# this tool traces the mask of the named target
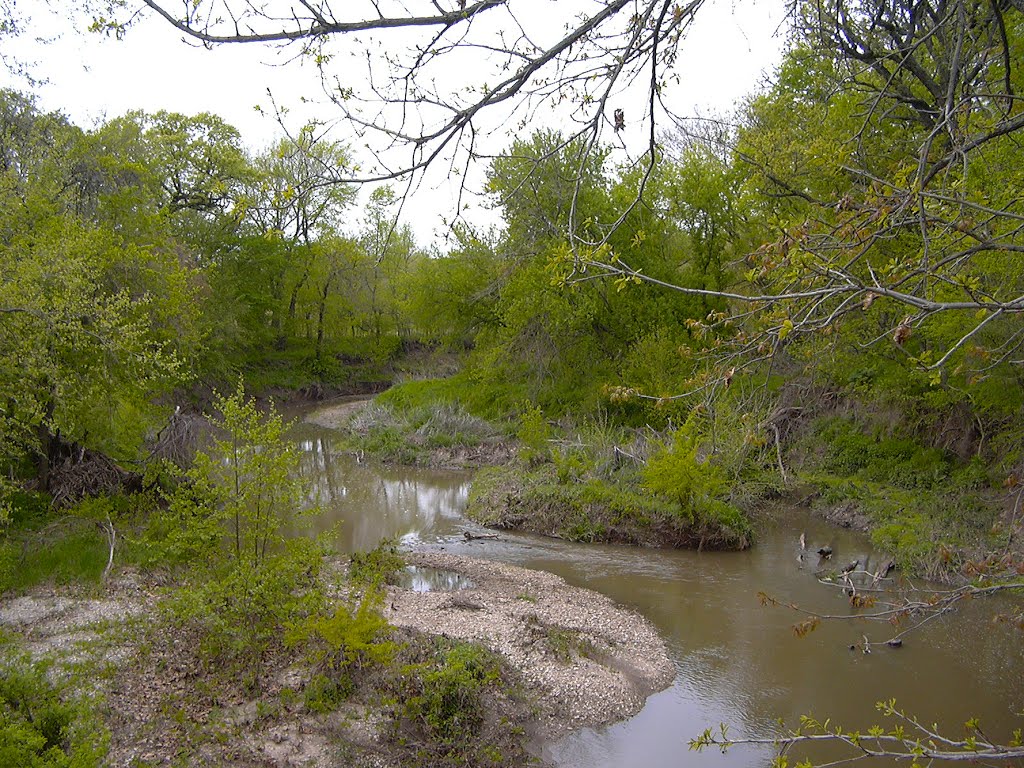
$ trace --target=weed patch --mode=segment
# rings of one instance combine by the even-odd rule
[[[521,466],[490,468],[480,471],[474,479],[466,514],[480,524],[501,528],[519,528],[574,541],[623,543],[638,545],[724,549],[745,548],[750,542],[750,527],[742,513],[723,502],[718,506],[711,499],[698,514],[683,510],[676,501],[597,479],[568,483],[559,483],[556,469],[549,463],[531,471]]]
[[[349,446],[388,462],[404,464],[430,464],[431,453],[439,449],[471,449],[496,440],[500,434],[491,424],[472,414],[459,405],[443,400],[421,403],[419,398],[382,395],[373,403],[359,411],[346,425]]]
[[[393,540],[384,540],[373,549],[366,552],[356,552],[351,555],[349,573],[350,580],[358,586],[367,587],[379,587],[386,584],[396,584],[400,573],[405,566],[405,561],[398,550],[397,542]]]

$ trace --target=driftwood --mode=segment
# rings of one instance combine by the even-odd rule
[[[617,446],[613,446],[613,454],[614,464],[616,468],[621,468],[625,462],[624,460],[628,460],[635,465],[643,465],[645,462],[638,457],[622,449]]]
[[[500,537],[495,533],[491,533],[475,534],[468,531],[464,531],[463,535],[467,541],[482,539],[497,539]]]
[[[152,441],[151,448],[146,460],[166,460],[184,469],[190,467],[196,450],[207,436],[210,430],[209,422],[201,416],[181,413],[180,406],[172,413],[167,422],[156,434]]]
[[[124,469],[103,453],[79,447],[50,471],[49,485],[53,506],[58,508],[70,506],[89,496],[104,495],[114,495],[120,493],[136,493],[142,491],[142,477],[139,473]]]

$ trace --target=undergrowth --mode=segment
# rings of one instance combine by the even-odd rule
[[[107,525],[113,524],[115,529],[115,554],[118,564],[137,563],[142,555],[135,535],[147,510],[152,507],[152,499],[144,495],[88,498],[56,513],[50,507],[49,497],[44,494],[19,493],[13,500],[10,524],[0,534],[0,594],[7,591],[22,592],[41,584],[62,585],[98,585],[107,569],[110,556],[110,543]]]
[[[851,505],[868,515],[873,545],[890,554],[909,572],[935,578],[946,578],[960,569],[969,553],[1004,547],[1009,543],[999,524],[1000,508],[986,464],[977,456],[965,461],[940,449],[925,445],[890,425],[872,425],[849,418],[831,417],[817,420],[802,438],[802,452],[809,456],[802,469],[802,479],[819,490],[818,504],[826,506]]]
[[[390,738],[404,753],[408,765],[453,766],[520,766],[531,762],[524,748],[524,733],[521,723],[525,710],[515,683],[497,655],[480,645],[441,638],[408,646],[404,664],[391,684],[392,706]]]
[[[100,765],[106,753],[109,735],[101,723],[91,702],[70,692],[49,677],[47,664],[35,661],[9,647],[1,647],[0,652],[0,765],[22,768],[90,768]]]
[[[636,482],[617,484],[593,478],[560,483],[555,467],[549,464],[532,470],[522,466],[488,468],[479,472],[472,486],[467,515],[481,524],[504,528],[521,528],[574,541],[623,543],[636,545],[725,549],[741,549],[749,546],[752,536],[750,524],[739,510],[724,501],[711,498],[700,506],[684,509],[676,499],[646,492]]]
[[[389,391],[355,414],[346,426],[350,446],[386,461],[404,464],[424,463],[435,449],[463,447],[471,448],[500,437],[499,431],[487,421],[472,414],[456,403],[440,401],[416,404],[397,396],[388,397]]]

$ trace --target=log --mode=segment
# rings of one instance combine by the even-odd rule
[[[497,539],[500,537],[495,533],[491,533],[475,534],[468,531],[464,531],[463,535],[467,541],[477,540],[478,539]]]

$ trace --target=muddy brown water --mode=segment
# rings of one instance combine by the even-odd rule
[[[302,422],[292,432],[302,452],[302,471],[311,495],[325,510],[314,522],[314,530],[334,532],[339,551],[366,550],[389,536],[409,545],[492,559],[556,573],[573,584],[596,590],[645,615],[659,629],[669,646],[678,673],[672,687],[651,697],[639,714],[624,722],[597,729],[585,729],[543,748],[542,757],[562,768],[714,766],[728,768],[765,765],[772,753],[770,748],[734,747],[724,755],[714,748],[697,755],[687,745],[706,728],[728,723],[730,736],[777,736],[779,718],[796,727],[801,715],[809,713],[847,729],[865,731],[876,722],[890,729],[895,724],[875,711],[875,702],[895,698],[900,707],[960,738],[967,718],[979,717],[986,736],[1005,742],[1024,722],[1024,646],[1019,632],[992,619],[1010,604],[1004,600],[982,600],[930,622],[928,629],[905,637],[902,649],[876,648],[869,655],[848,648],[867,637],[880,642],[893,635],[889,627],[860,620],[827,622],[801,639],[791,629],[800,617],[788,608],[762,606],[759,592],[822,613],[848,615],[854,612],[838,588],[820,584],[813,573],[817,558],[801,567],[796,558],[799,534],[804,531],[810,550],[826,544],[834,548],[834,562],[844,564],[858,557],[873,564],[881,561],[864,536],[825,524],[802,509],[780,509],[750,551],[739,553],[668,551],[576,544],[530,535],[502,532],[500,540],[465,540],[463,532],[481,530],[463,517],[472,475],[360,463],[335,448],[334,431]],[[819,760],[839,756],[826,749],[813,753],[794,747],[790,765],[809,755]]]

